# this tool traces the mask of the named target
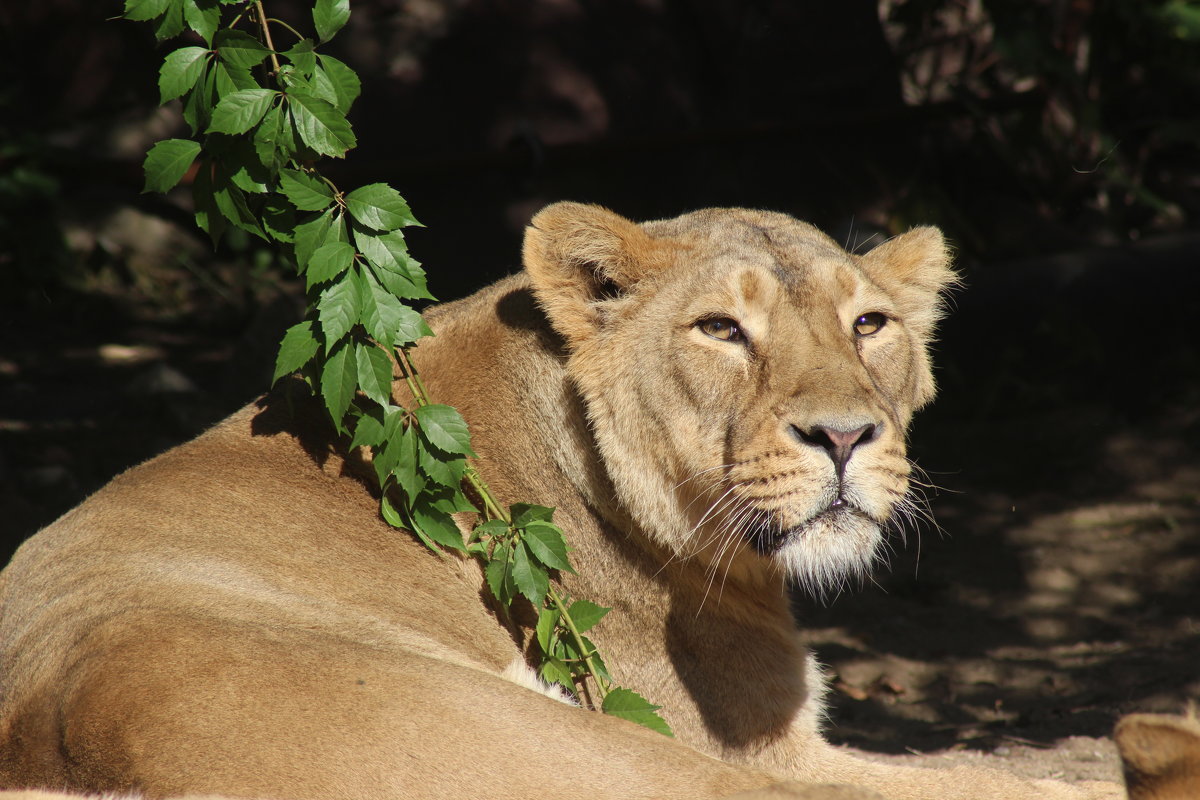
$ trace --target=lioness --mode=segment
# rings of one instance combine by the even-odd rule
[[[3,786],[299,798],[700,798],[750,790],[780,781],[852,784],[895,798],[1063,798],[1088,796],[1083,789],[985,771],[900,769],[866,763],[822,741],[822,672],[796,636],[784,587],[789,577],[816,589],[837,585],[871,567],[885,527],[909,503],[904,433],[912,414],[935,394],[927,349],[940,312],[939,293],[954,279],[940,232],[920,227],[861,256],[849,254],[812,227],[779,213],[713,209],[640,225],[598,207],[563,202],[537,214],[526,233],[524,272],[426,315],[437,336],[417,348],[417,363],[433,396],[464,413],[486,478],[500,497],[555,506],[580,574],[561,576],[568,592],[615,609],[593,633],[617,679],[661,704],[677,740],[561,702],[529,674],[530,630],[498,621],[475,562],[437,556],[378,519],[365,456],[332,439],[318,409],[271,397],[252,404],[197,439],[127,472],[23,546],[2,577],[0,777]],[[870,791],[809,789],[795,796],[876,796]]]

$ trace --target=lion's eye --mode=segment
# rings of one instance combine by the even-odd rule
[[[711,318],[702,320],[698,324],[699,328],[707,335],[719,340],[736,342],[744,340],[744,335],[737,323],[728,318]]]
[[[887,321],[887,317],[881,313],[875,312],[869,312],[858,317],[854,323],[854,330],[857,336],[869,336],[876,333],[886,325]]]

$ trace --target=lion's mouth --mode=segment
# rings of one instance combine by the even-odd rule
[[[745,523],[744,534],[747,541],[761,557],[770,557],[781,549],[792,539],[803,534],[816,523],[839,523],[853,516],[860,516],[864,513],[852,503],[840,495],[821,511],[797,525],[785,526],[775,513],[767,511],[758,512]]]

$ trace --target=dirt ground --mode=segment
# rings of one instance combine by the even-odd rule
[[[830,673],[830,737],[885,759],[930,758],[959,762],[997,756],[1018,773],[1073,779],[1120,779],[1110,731],[1119,715],[1133,711],[1177,712],[1200,691],[1200,381],[1196,261],[1200,240],[1182,237],[1120,250],[1074,254],[1022,264],[979,266],[970,270],[937,354],[942,394],[934,407],[920,416],[912,434],[913,455],[928,474],[931,523],[909,527],[873,581],[824,604],[797,597],[796,617]],[[296,312],[291,300],[258,286],[254,302],[230,305],[212,297],[205,313],[171,317],[153,313],[138,295],[107,292],[49,298],[9,313],[0,331],[0,530],[10,548],[122,469],[194,434],[266,386],[272,355],[251,345],[260,331],[281,331]]]

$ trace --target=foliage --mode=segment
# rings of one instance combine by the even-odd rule
[[[216,242],[236,229],[276,245],[291,257],[307,288],[308,315],[284,334],[277,359],[274,380],[298,372],[323,401],[333,424],[353,447],[370,447],[380,488],[380,515],[393,526],[409,530],[435,552],[458,551],[482,561],[488,589],[506,612],[514,603],[527,602],[538,612],[535,638],[542,655],[541,675],[591,706],[669,734],[655,707],[631,690],[617,687],[595,645],[584,635],[610,610],[563,594],[553,581],[555,573],[572,572],[566,540],[546,507],[519,503],[503,510],[469,461],[473,455],[466,423],[455,409],[432,401],[410,359],[409,349],[432,331],[406,301],[431,300],[421,265],[409,254],[402,229],[419,224],[401,194],[379,182],[344,192],[314,166],[321,157],[343,158],[357,143],[346,114],[360,93],[360,80],[346,64],[320,50],[349,20],[349,0],[316,0],[311,19],[318,38],[304,37],[288,24],[268,17],[262,3],[251,0],[125,0],[125,18],[152,23],[160,41],[183,34],[200,43],[179,47],[165,57],[158,79],[161,102],[179,101],[192,138],[157,142],[145,158],[146,191],[167,192],[190,175],[196,223]],[[393,403],[393,367],[400,372],[413,398],[408,406]],[[476,513],[479,521],[465,541],[453,514]],[[272,36],[282,27],[294,40],[287,49],[278,49]],[[464,482],[481,501],[478,508],[464,492]]]

